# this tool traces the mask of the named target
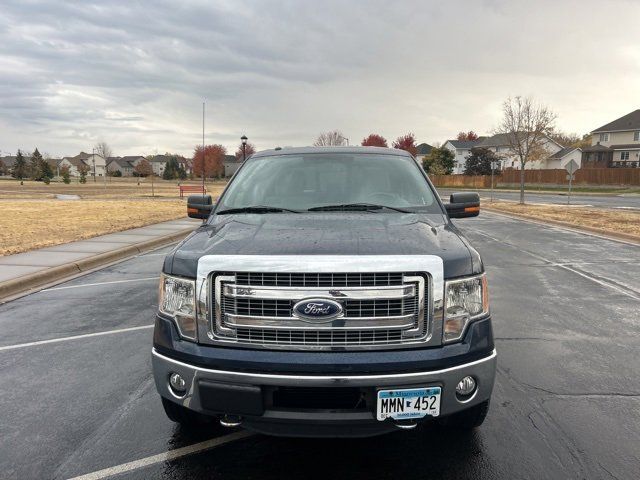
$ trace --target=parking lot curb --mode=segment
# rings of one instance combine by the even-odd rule
[[[572,223],[549,219],[541,219],[521,214],[509,212],[506,212],[483,205],[482,209],[495,214],[516,218],[540,224],[546,224],[564,227],[568,229],[591,234],[594,234],[614,240],[618,240],[640,245],[640,237],[634,235],[611,231],[594,227],[583,226],[572,224]]]
[[[0,283],[0,303],[30,293],[34,290],[84,274],[96,269],[154,249],[183,239],[195,229],[188,228],[170,234],[117,249],[88,257],[83,259],[29,274]]]

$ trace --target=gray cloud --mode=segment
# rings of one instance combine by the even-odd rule
[[[261,148],[310,144],[318,132],[339,127],[355,143],[373,130],[391,138],[411,130],[421,141],[442,142],[462,130],[490,131],[498,122],[500,104],[507,95],[533,95],[559,113],[561,129],[582,133],[640,106],[640,35],[636,35],[640,4],[633,1],[610,1],[605,9],[600,2],[436,1],[275,1],[237,2],[233,1],[147,2],[114,1],[50,2],[8,0],[0,11],[0,152],[37,147],[56,155],[72,154],[104,139],[120,154],[176,151],[187,154],[200,139],[200,110],[203,97],[207,100],[207,140],[233,149],[244,132]]]

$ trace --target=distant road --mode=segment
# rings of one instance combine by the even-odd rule
[[[586,205],[601,208],[626,209],[636,209],[640,210],[640,195],[634,194],[587,195],[572,195],[571,200],[571,204],[578,205]],[[525,192],[525,201],[529,203],[536,203],[566,205],[567,201],[566,193],[533,193]],[[479,190],[459,188],[460,189],[442,188],[438,188],[439,195],[447,202],[449,194],[455,191],[479,191],[481,198],[490,198],[490,190]],[[519,192],[507,192],[494,190],[494,198],[497,199],[511,201],[519,201]]]

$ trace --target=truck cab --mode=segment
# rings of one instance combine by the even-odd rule
[[[477,193],[455,193],[445,205],[418,162],[406,151],[375,147],[313,147],[269,150],[254,154],[241,166],[215,204],[208,195],[189,196],[188,215],[204,222],[165,257],[160,283],[159,307],[155,321],[152,360],[155,382],[168,418],[186,426],[215,420],[228,427],[241,427],[268,434],[290,436],[371,436],[430,422],[461,430],[479,427],[487,413],[494,382],[496,360],[485,271],[479,254],[449,219],[478,216],[481,205]]]

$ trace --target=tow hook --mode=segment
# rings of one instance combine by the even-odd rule
[[[405,421],[394,421],[394,425],[398,428],[404,430],[411,430],[417,427],[418,423],[415,421],[407,420]]]
[[[221,426],[229,428],[239,427],[242,423],[242,418],[238,416],[234,415],[224,415],[224,416],[220,418],[219,422]]]

